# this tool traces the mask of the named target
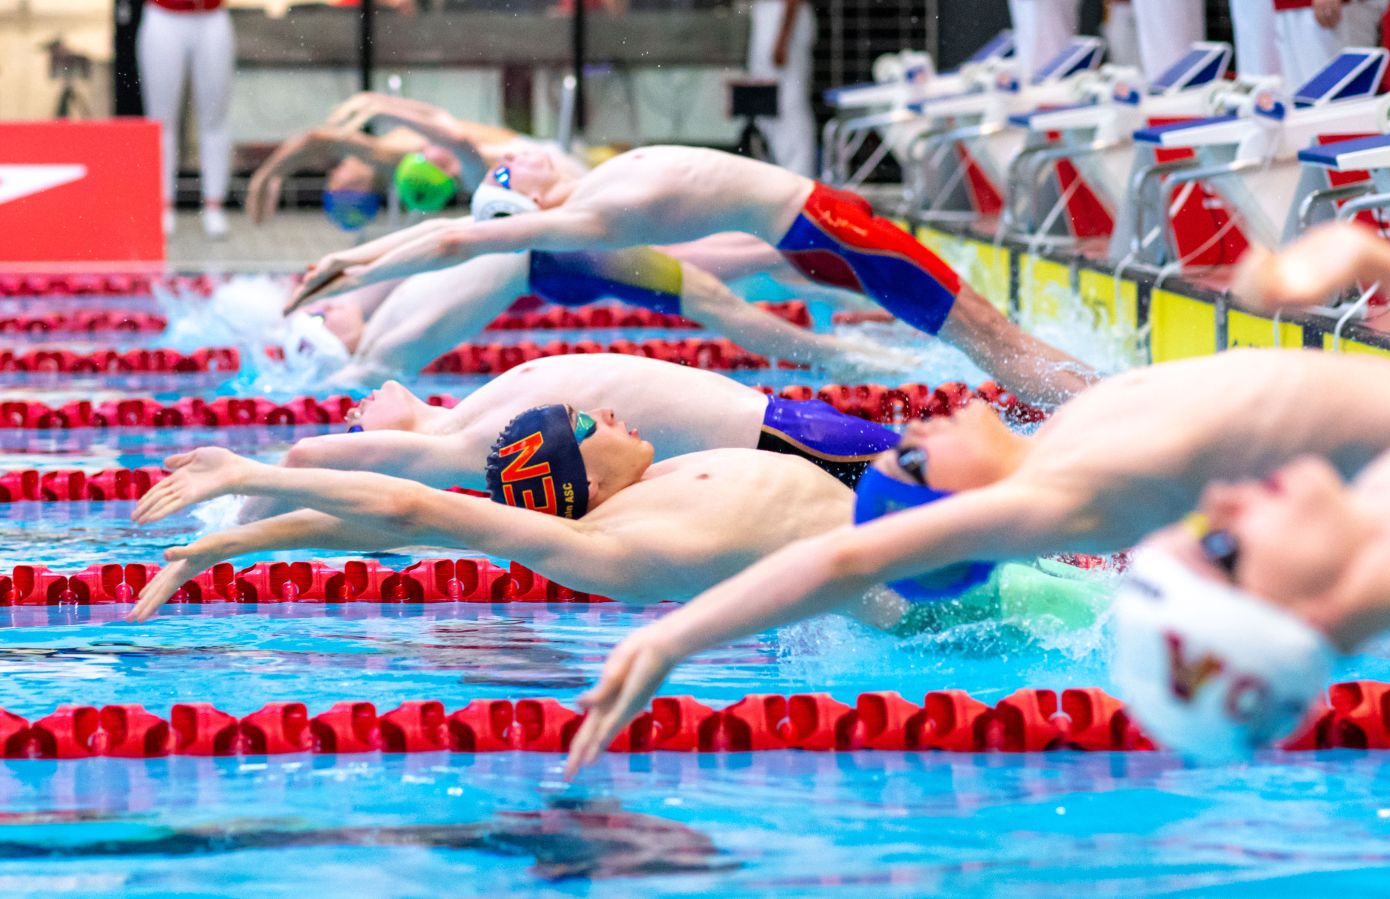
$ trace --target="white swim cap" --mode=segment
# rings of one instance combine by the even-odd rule
[[[485,221],[496,217],[507,216],[539,211],[539,206],[530,198],[518,192],[485,180],[473,191],[470,207],[473,218],[478,221]]]
[[[330,331],[324,322],[322,316],[303,312],[296,312],[285,319],[285,330],[282,347],[286,361],[291,363],[308,361],[318,366],[337,368],[347,363],[351,355],[342,340]]]
[[[1115,600],[1116,644],[1112,674],[1135,719],[1160,745],[1208,761],[1238,760],[1290,733],[1324,692],[1336,653],[1325,635],[1294,615],[1233,587],[1199,575],[1169,553],[1150,547],[1137,551]]]

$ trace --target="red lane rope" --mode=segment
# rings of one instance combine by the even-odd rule
[[[540,603],[599,603],[613,600],[567,588],[514,561],[506,569],[482,558],[421,560],[398,571],[371,559],[349,560],[338,565],[320,561],[260,562],[238,570],[232,563],[220,563],[185,583],[169,601],[175,604],[232,603],[386,603],[390,604],[535,602]],[[160,565],[143,563],[97,563],[77,572],[58,572],[41,565],[18,565],[0,575],[0,606],[99,605],[133,603],[144,586],[160,571]]]
[[[322,400],[304,396],[280,403],[264,398],[187,398],[168,405],[146,397],[101,402],[77,401],[54,407],[34,400],[0,401],[0,428],[40,430],[119,427],[150,428],[211,427],[341,424],[356,401],[346,395],[335,395]],[[769,387],[756,388],[789,399],[821,399],[842,412],[876,422],[900,424],[910,420],[948,414],[977,397],[991,403],[1014,422],[1040,421],[1045,414],[988,381],[973,390],[961,382],[950,382],[934,388],[916,382],[895,387],[873,384],[848,385],[828,384],[818,388],[794,384],[777,391]],[[444,394],[428,397],[432,405],[452,406],[457,400]]]
[[[83,353],[52,349],[39,349],[23,351],[0,349],[0,372],[33,372],[112,374],[149,373],[237,372],[241,362],[239,350],[231,347],[202,348],[188,354],[168,349],[138,349],[126,351],[107,350]]]
[[[486,330],[551,330],[619,328],[658,328],[700,330],[701,326],[683,316],[661,313],[637,307],[618,305],[595,305],[575,308],[559,306],[549,306],[541,310],[504,313],[487,326]],[[780,303],[757,302],[752,305],[801,327],[812,327],[812,318],[807,305],[799,300]]]
[[[157,287],[178,294],[195,293],[207,296],[220,284],[229,278],[206,275],[160,275],[119,273],[45,274],[0,274],[0,297],[38,298],[51,299],[66,297],[95,296],[127,297],[134,296],[150,296]]]
[[[576,308],[554,306],[538,311],[503,313],[485,328],[492,331],[630,328],[700,330],[701,326],[681,316],[661,313],[636,307],[605,305]],[[0,334],[46,335],[51,334],[73,335],[115,332],[156,333],[167,330],[167,319],[161,315],[143,311],[107,309],[80,309],[64,312],[0,316]],[[793,301],[779,304],[755,303],[770,313],[803,327],[811,327],[812,319],[804,302]]]
[[[825,693],[749,695],[719,710],[686,696],[658,697],[608,748],[616,752],[880,751],[1039,752],[1062,750],[1147,751],[1155,746],[1131,721],[1123,703],[1097,687],[1061,690],[1021,689],[991,706],[960,690],[931,691],[919,705],[892,691],[862,693],[849,706]],[[34,722],[0,709],[0,754],[7,758],[75,759],[88,757],[243,756],[301,753],[566,751],[584,716],[551,697],[517,700],[475,700],[451,713],[438,700],[414,700],[381,714],[371,702],[345,701],[311,717],[305,702],[272,702],[241,719],[202,702],[176,703],[166,720],[139,705],[63,706]],[[1281,744],[1285,750],[1390,748],[1390,730],[1383,707],[1390,685],[1365,681],[1333,685],[1329,703],[1316,709],[1296,735]]]
[[[72,334],[118,332],[156,333],[167,329],[167,321],[163,316],[147,312],[94,309],[59,313],[8,316],[0,317],[0,334],[20,333],[25,334]]]

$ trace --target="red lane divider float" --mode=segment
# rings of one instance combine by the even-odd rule
[[[79,353],[63,350],[38,349],[18,352],[12,349],[0,349],[0,372],[34,372],[112,374],[153,373],[237,372],[240,367],[240,353],[235,347],[202,348],[188,354],[168,349],[139,349],[122,352],[109,350],[87,353]]]
[[[34,274],[0,274],[0,297],[40,297],[49,299],[65,297],[96,296],[150,296],[156,288],[178,294],[194,293],[207,296],[228,279],[205,274],[191,275],[107,274],[64,274],[56,275]]]
[[[173,604],[231,603],[385,603],[389,604],[534,602],[539,603],[599,603],[613,600],[564,587],[516,562],[504,568],[483,559],[424,559],[398,571],[371,559],[349,560],[338,565],[318,561],[262,562],[240,569],[222,562],[183,584],[170,600]],[[79,572],[57,572],[40,565],[18,565],[0,575],[0,606],[104,605],[134,602],[140,591],[161,570],[159,565],[138,563],[94,564]]]
[[[488,325],[487,330],[545,330],[613,328],[653,328],[699,330],[699,325],[681,316],[665,314],[635,307],[597,306],[574,308],[557,306],[538,311],[503,314]],[[158,333],[167,329],[167,319],[160,315],[136,310],[80,309],[74,311],[25,315],[0,316],[0,334],[88,334],[113,332]],[[788,321],[804,327],[811,327],[811,315],[803,302],[755,304]]]
[[[92,309],[57,313],[0,317],[0,334],[22,333],[27,334],[84,334],[114,332],[155,333],[165,331],[168,322],[163,316],[146,312],[123,310]]]
[[[533,311],[504,313],[487,326],[487,330],[551,330],[619,328],[657,328],[698,330],[702,326],[682,316],[662,313],[640,308],[617,305],[596,305],[575,308],[555,306]],[[758,302],[752,305],[799,326],[809,328],[812,324],[812,318],[806,303],[799,301],[790,301],[783,303]]]
[[[687,696],[658,697],[609,747],[614,752],[883,751],[1010,752],[1083,751],[1149,751],[1156,747],[1131,721],[1122,702],[1096,687],[1064,690],[1022,689],[991,706],[959,690],[932,691],[918,705],[889,690],[860,694],[851,706],[823,693],[750,695],[718,710]],[[0,754],[7,758],[45,758],[267,755],[297,753],[566,752],[584,716],[550,697],[517,700],[476,700],[451,713],[437,700],[413,700],[381,714],[371,702],[345,700],[314,716],[303,702],[272,702],[241,719],[203,702],[175,703],[167,720],[135,704],[95,706],[66,705],[33,722],[0,709]],[[1365,681],[1333,685],[1330,705],[1318,709],[1296,736],[1282,744],[1285,750],[1390,748],[1389,685]]]
[[[221,398],[211,401],[191,397],[166,405],[146,397],[102,402],[76,401],[56,407],[29,400],[0,401],[0,429],[54,429],[124,427],[213,427],[341,424],[356,401],[341,395],[322,399],[302,397],[280,403],[263,398]],[[897,386],[829,384],[819,388],[793,384],[778,391],[766,386],[757,389],[789,399],[821,399],[844,413],[879,422],[900,424],[913,419],[948,415],[976,397],[991,403],[1011,420],[1022,423],[1040,421],[1045,414],[989,381],[973,390],[961,382],[949,382],[934,389],[925,384],[906,384]],[[432,405],[451,406],[458,402],[454,397],[434,395],[427,398]]]

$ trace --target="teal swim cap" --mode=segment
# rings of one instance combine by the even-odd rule
[[[444,208],[457,192],[457,181],[440,167],[427,159],[423,153],[415,152],[405,156],[398,165],[393,179],[402,205],[411,211],[435,212]]]

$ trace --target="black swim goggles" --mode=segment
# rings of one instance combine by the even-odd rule
[[[1231,531],[1219,528],[1212,528],[1206,516],[1201,513],[1194,513],[1183,522],[1197,539],[1199,549],[1205,559],[1211,564],[1233,579],[1240,554],[1239,542]]]
[[[899,446],[896,451],[896,461],[899,468],[917,483],[927,487],[927,454],[923,448]]]

